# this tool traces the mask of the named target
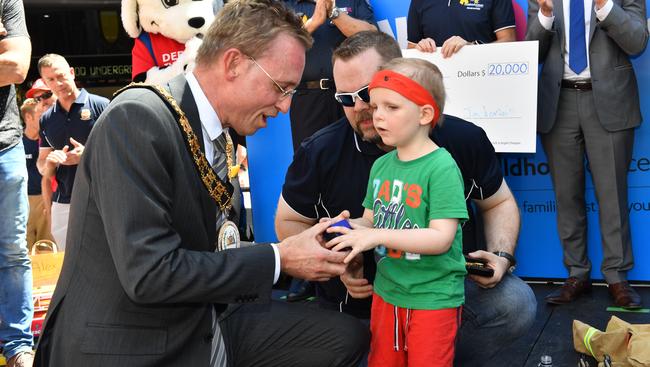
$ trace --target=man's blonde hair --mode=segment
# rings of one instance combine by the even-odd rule
[[[38,64],[38,70],[40,75],[41,73],[42,68],[47,67],[51,67],[55,64],[57,63],[61,63],[67,67],[69,69],[69,65],[66,59],[62,56],[58,54],[51,53],[43,56],[39,59]]]
[[[391,70],[406,76],[419,84],[427,90],[433,97],[438,106],[440,117],[436,124],[442,123],[444,106],[446,97],[442,74],[437,66],[425,60],[413,58],[396,58],[383,65],[379,70]]]
[[[307,49],[311,47],[313,41],[311,36],[303,27],[302,21],[293,11],[289,9],[281,2],[274,0],[234,0],[228,2],[218,14],[209,29],[197,53],[196,61],[198,65],[207,64],[219,57],[222,51],[232,48],[236,48],[246,55],[255,58],[259,57],[272,46],[273,42],[278,35],[284,33],[294,37]]]
[[[22,117],[24,121],[26,113],[27,114],[33,114],[38,104],[38,103],[35,99],[31,98],[26,98],[23,102],[20,108],[21,117]]]

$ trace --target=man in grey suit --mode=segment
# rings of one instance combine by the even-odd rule
[[[556,196],[558,232],[564,249],[564,263],[570,275],[563,286],[546,297],[547,303],[564,304],[572,301],[591,288],[590,278],[591,264],[587,256],[587,241],[585,199],[585,154],[591,172],[599,208],[599,220],[603,253],[601,271],[609,286],[610,295],[617,306],[632,308],[641,308],[641,298],[628,284],[626,274],[633,266],[633,259],[627,205],[627,172],[631,158],[634,138],[634,128],[640,125],[641,117],[637,84],[630,56],[643,52],[648,40],[645,0],[529,0],[527,40],[539,40],[540,60],[543,64],[539,82],[538,105],[538,129],[548,159]]]
[[[176,114],[156,92],[146,88],[130,88],[117,96],[97,122],[89,138],[76,176],[64,265],[36,353],[35,366],[355,366],[366,351],[369,338],[364,326],[350,316],[270,300],[271,288],[281,271],[309,280],[324,280],[344,273],[343,254],[321,248],[321,234],[331,222],[320,223],[305,232],[277,243],[215,252],[216,229],[223,223],[222,216],[203,180],[213,172],[209,166],[226,159],[219,143],[229,127],[246,136],[265,126],[267,118],[288,109],[293,91],[300,81],[307,49],[312,43],[299,18],[275,0],[238,0],[229,2],[209,30],[198,52],[195,71],[173,79],[165,87],[188,119],[192,135],[178,126]],[[195,164],[208,170],[197,171]]]

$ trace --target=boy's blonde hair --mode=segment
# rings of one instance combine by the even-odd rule
[[[437,66],[425,60],[413,58],[395,58],[382,66],[379,70],[390,70],[406,76],[419,84],[429,92],[433,97],[438,106],[440,117],[436,124],[441,124],[443,119],[443,113],[445,101],[445,92],[442,74]]]

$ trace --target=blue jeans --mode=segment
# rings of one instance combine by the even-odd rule
[[[534,322],[536,313],[537,303],[532,289],[518,277],[507,273],[498,285],[490,289],[482,289],[468,278],[465,282],[465,303],[463,307],[461,328],[459,330],[454,365],[466,367],[477,366],[483,366],[503,348],[525,334]]]
[[[0,153],[0,344],[3,348],[6,360],[20,352],[31,351],[33,344],[33,337],[30,330],[33,316],[32,283],[31,263],[28,256],[26,240],[26,224],[28,216],[27,175],[24,148],[21,140],[19,144]]]

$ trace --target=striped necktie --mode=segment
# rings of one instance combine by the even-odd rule
[[[218,321],[218,316],[213,306],[212,308],[212,326],[213,336],[211,348],[210,361],[210,367],[227,367],[227,356],[226,352],[225,345],[221,331]]]
[[[210,358],[210,367],[227,367],[227,357],[223,337],[218,322],[218,315],[212,306],[212,329],[213,335]],[[221,180],[228,180],[227,168],[227,159],[226,148],[227,140],[226,136],[227,132],[225,131],[213,140],[214,148],[214,152],[212,168]],[[217,219],[217,230],[222,223],[226,220],[220,212]]]
[[[227,151],[226,146],[230,138],[226,136],[229,133],[225,129],[223,133],[213,140],[214,148],[215,146],[214,152],[212,168],[219,178],[225,181],[231,180],[230,181],[234,188],[231,200],[232,204],[232,207],[229,213],[228,219],[239,225],[239,221],[241,210],[241,190],[238,178],[232,179],[228,176],[229,168],[227,164]],[[233,150],[230,157],[233,163],[236,158]],[[221,219],[217,221],[221,224]],[[219,215],[219,219],[223,218]]]

